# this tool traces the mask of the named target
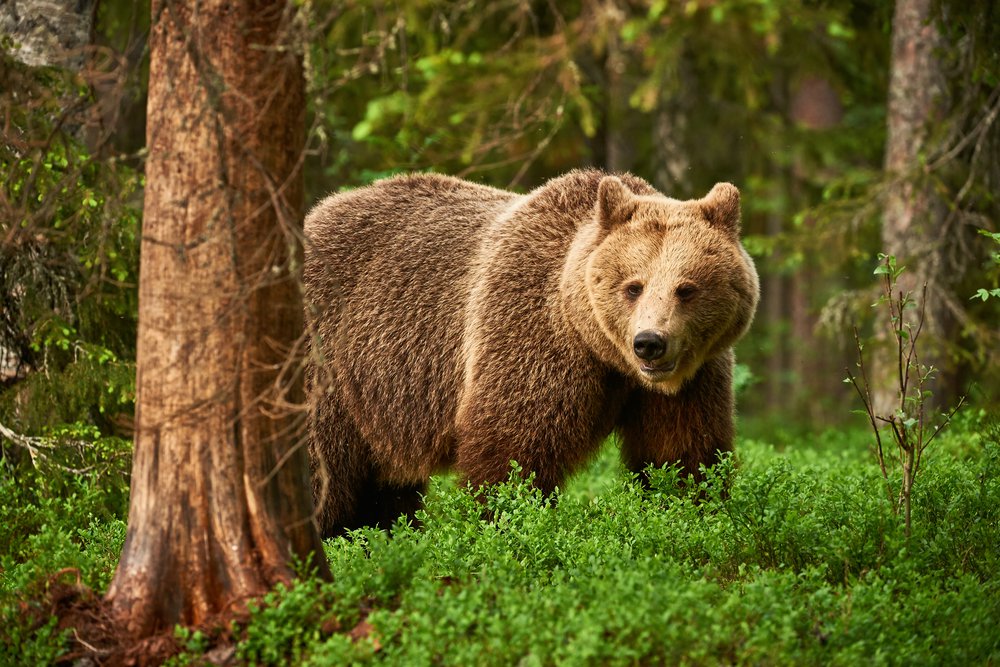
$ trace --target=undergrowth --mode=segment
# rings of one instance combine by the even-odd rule
[[[449,477],[434,478],[418,528],[399,522],[389,534],[367,528],[325,543],[334,579],[325,583],[305,575],[290,588],[279,587],[255,607],[246,625],[177,635],[187,648],[171,664],[196,664],[223,637],[238,637],[235,656],[240,663],[331,665],[359,663],[483,665],[756,664],[987,664],[1000,658],[1000,429],[973,411],[956,421],[925,462],[920,485],[914,487],[912,536],[908,539],[883,490],[880,470],[870,462],[862,432],[833,432],[776,448],[760,441],[740,442],[737,456],[716,467],[698,487],[679,485],[676,469],[654,470],[647,490],[621,470],[613,442],[555,498],[546,498],[515,478],[489,492],[484,507]],[[73,496],[17,504],[22,490],[6,481],[0,483],[0,527],[15,519],[27,534],[12,537],[0,560],[0,606],[6,635],[0,646],[0,661],[31,655],[38,663],[56,658],[62,646],[53,625],[25,626],[23,609],[46,575],[66,567],[78,568],[85,584],[105,588],[125,532],[121,514],[110,516],[99,492],[82,483]]]

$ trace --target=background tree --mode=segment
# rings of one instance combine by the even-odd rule
[[[295,10],[284,2],[154,0],[152,18],[145,203],[140,284],[135,453],[127,535],[118,569],[105,598],[129,635],[142,636],[178,623],[195,624],[240,608],[248,600],[293,577],[294,558],[325,572],[325,559],[311,517],[306,452],[300,440],[302,391],[295,346],[301,332],[301,302],[298,284],[305,105],[301,61],[291,39]]]
[[[932,123],[945,117],[945,80],[939,53],[943,43],[930,0],[897,0],[892,23],[891,73],[888,92],[885,170],[888,179],[881,236],[885,253],[895,257],[898,264],[911,269],[900,276],[897,289],[914,294],[914,307],[903,314],[915,324],[917,311],[924,311],[923,325],[926,337],[932,339],[933,353],[925,355],[921,362],[953,377],[941,345],[955,332],[955,319],[946,306],[951,279],[957,267],[949,267],[946,262],[949,244],[945,203],[937,194],[925,168]],[[878,382],[874,402],[887,415],[898,398],[890,392],[895,383]],[[878,375],[888,379],[897,372],[895,356],[888,353],[880,359]]]
[[[892,51],[887,110],[887,130],[884,167],[886,182],[881,238],[884,251],[908,270],[901,274],[896,289],[913,294],[914,306],[903,314],[912,325],[923,314],[924,349],[921,364],[935,367],[936,373],[930,383],[937,405],[950,408],[966,389],[980,346],[996,347],[997,334],[984,332],[968,302],[974,288],[967,279],[983,261],[983,249],[976,246],[977,228],[994,229],[997,209],[989,184],[997,174],[996,150],[1000,133],[995,122],[1000,106],[996,76],[982,76],[997,65],[996,48],[983,48],[982,41],[997,38],[996,11],[986,3],[934,3],[927,0],[897,0],[892,25]],[[877,407],[885,413],[899,398],[890,392],[879,390],[874,398]],[[880,359],[881,376],[897,373],[895,354]],[[981,154],[993,148],[993,158]]]

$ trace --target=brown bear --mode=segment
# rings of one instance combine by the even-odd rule
[[[316,361],[310,371],[310,443],[319,526],[324,537],[361,525],[389,526],[399,515],[416,511],[430,474],[453,467],[473,486],[506,480],[513,459],[548,493],[595,452],[610,433],[618,432],[624,461],[632,471],[673,461],[697,476],[699,464],[712,464],[733,442],[732,346],[751,324],[760,292],[753,262],[740,244],[740,197],[734,185],[718,183],[703,200],[681,201],[665,197],[635,175],[573,171],[523,195],[436,174],[403,175],[324,199],[306,217],[305,293]]]

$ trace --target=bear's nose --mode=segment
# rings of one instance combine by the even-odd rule
[[[660,358],[666,352],[667,346],[667,339],[659,333],[653,330],[645,330],[638,333],[635,337],[633,343],[634,354],[639,358],[646,361],[651,361]]]

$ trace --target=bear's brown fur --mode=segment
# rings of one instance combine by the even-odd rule
[[[691,474],[733,446],[732,346],[750,325],[760,293],[754,265],[739,243],[739,191],[730,184],[719,184],[702,200],[682,201],[666,198],[637,176],[574,171],[523,196],[432,173],[398,177],[322,200],[306,218],[305,290],[318,361],[311,370],[311,447],[319,522],[324,536],[364,524],[386,525],[417,508],[429,474],[453,466],[473,485],[503,481],[515,459],[542,490],[551,491],[617,430],[629,469],[675,461]]]

